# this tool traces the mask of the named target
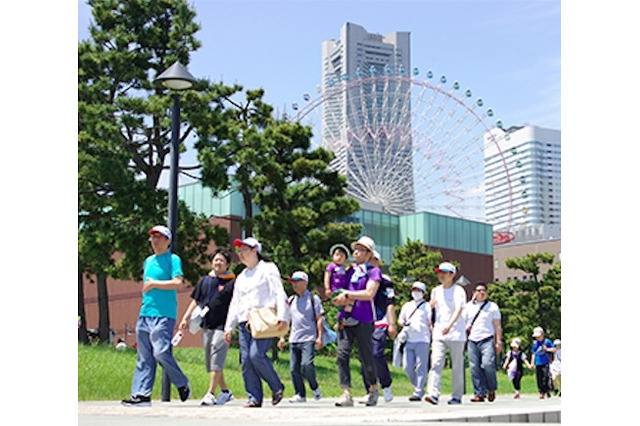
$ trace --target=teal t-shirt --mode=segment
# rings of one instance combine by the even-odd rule
[[[142,317],[166,317],[176,319],[177,315],[177,290],[165,290],[154,288],[143,294],[140,315]],[[149,279],[160,280],[169,280],[177,276],[182,276],[183,274],[180,256],[167,252],[160,255],[153,255],[148,257],[145,261],[143,267],[144,271],[143,282],[145,282]]]

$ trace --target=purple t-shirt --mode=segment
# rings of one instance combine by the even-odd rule
[[[348,283],[348,279],[346,267],[343,265],[338,265],[332,262],[326,267],[326,271],[330,273],[330,288],[332,292],[339,289],[343,289],[347,288]]]
[[[368,273],[366,265],[353,265],[353,268],[350,269],[347,274],[348,280],[348,285],[347,289],[352,291],[365,290],[368,280],[374,280],[380,282],[382,277],[381,270],[377,267],[368,266]],[[355,319],[361,322],[368,323],[374,322],[374,317],[373,310],[374,308],[372,300],[364,301],[359,300],[354,302],[353,308],[350,315]],[[344,307],[341,313],[343,316]]]

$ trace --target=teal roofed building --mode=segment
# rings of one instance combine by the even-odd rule
[[[368,235],[375,240],[377,249],[385,264],[389,264],[394,252],[394,247],[404,245],[408,239],[421,241],[429,249],[441,251],[444,259],[457,261],[460,265],[460,275],[472,282],[480,281],[493,282],[493,239],[492,226],[486,223],[426,212],[398,215],[383,212],[381,208],[372,204],[361,203],[361,209],[343,220],[362,224],[362,235]],[[238,222],[245,216],[241,193],[234,191],[225,191],[214,197],[213,191],[197,182],[180,186],[178,190],[179,198],[184,201],[191,210],[211,217],[213,222],[228,229],[232,238],[239,238],[243,235]]]

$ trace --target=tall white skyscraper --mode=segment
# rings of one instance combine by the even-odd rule
[[[411,131],[411,83],[403,75],[410,72],[410,32],[395,32],[385,35],[369,33],[361,26],[347,22],[341,29],[340,38],[324,41],[322,45],[322,90],[325,95],[322,112],[322,145],[337,155],[331,166],[347,177],[349,194],[360,201],[377,204],[385,211],[398,214],[415,212]]]
[[[508,228],[516,234],[516,240],[560,238],[561,222],[561,131],[531,126],[515,126],[507,129],[491,129],[498,142],[499,152],[495,144],[488,144],[489,135],[485,135],[485,170],[486,214],[488,222],[492,224],[495,230],[503,230]],[[512,195],[510,201],[508,195],[509,189]]]

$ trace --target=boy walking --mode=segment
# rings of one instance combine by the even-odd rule
[[[305,378],[308,382],[315,400],[320,400],[322,396],[316,377],[314,362],[316,349],[321,349],[323,344],[322,334],[323,330],[323,316],[324,312],[319,297],[313,294],[307,289],[308,281],[308,275],[302,271],[295,271],[288,280],[292,282],[294,293],[289,299],[291,315],[291,324],[289,340],[290,346],[290,368],[295,394],[289,401],[293,403],[306,402],[306,391],[304,380]],[[285,341],[283,335],[277,343],[281,351]]]

